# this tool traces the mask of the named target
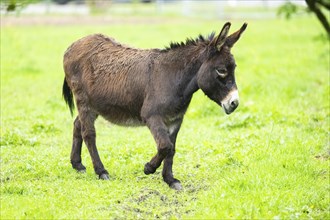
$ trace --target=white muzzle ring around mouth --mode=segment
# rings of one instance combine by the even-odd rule
[[[226,114],[229,114],[233,112],[237,107],[239,103],[239,99],[238,90],[236,89],[231,91],[230,91],[226,97],[221,101],[221,105],[224,110]]]

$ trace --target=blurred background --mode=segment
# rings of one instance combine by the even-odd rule
[[[198,17],[218,18],[229,17],[233,18],[242,17],[249,17],[256,18],[271,17],[275,16],[274,9],[282,5],[287,5],[290,11],[289,7],[306,6],[305,1],[299,0],[288,1],[286,0],[257,0],[251,1],[229,0],[174,0],[19,0],[1,0],[1,14],[11,13],[22,14],[82,14],[86,15],[91,14],[99,14],[101,13],[109,15],[124,14],[131,14],[131,13],[148,15],[159,14],[170,14]]]
[[[285,6],[286,12],[296,12],[299,7],[307,6],[305,1],[301,0],[255,0],[251,1],[231,0],[19,0],[1,0],[1,14],[13,13],[17,14],[72,14],[93,15],[97,14],[112,15],[138,14],[143,15],[168,14],[180,16],[215,18],[267,18],[276,16],[276,9],[281,6]]]
[[[82,16],[90,15],[107,16],[149,16],[151,21],[152,17],[159,16],[185,17],[213,19],[269,19],[281,16],[289,20],[294,14],[295,16],[313,12],[326,31],[329,37],[330,27],[328,19],[330,7],[330,2],[327,0],[253,0],[249,1],[235,0],[0,0],[0,11],[1,15],[8,15],[13,14],[17,16],[28,15],[84,15]],[[4,23],[8,19],[2,19]],[[64,23],[69,21],[63,21]]]

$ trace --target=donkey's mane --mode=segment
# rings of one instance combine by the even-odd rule
[[[185,42],[171,42],[169,46],[166,46],[164,50],[162,51],[168,51],[172,49],[180,48],[188,46],[196,46],[200,43],[208,43],[213,40],[215,36],[215,32],[213,32],[206,37],[202,35],[200,35],[196,38],[195,39],[191,38],[187,38]]]

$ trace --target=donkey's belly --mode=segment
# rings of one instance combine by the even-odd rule
[[[145,125],[142,120],[138,112],[134,112],[124,108],[116,106],[110,106],[104,111],[97,111],[100,115],[108,121],[115,124],[123,126],[141,126]]]

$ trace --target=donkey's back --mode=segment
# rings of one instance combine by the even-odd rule
[[[101,115],[113,123],[125,125],[140,125],[142,122],[140,115],[141,108],[143,104],[151,67],[151,63],[156,51],[150,50],[140,50],[124,46],[112,39],[101,34],[94,34],[83,38],[73,43],[66,51],[64,57],[64,67],[67,84],[72,90],[75,95],[78,107],[81,105],[77,102],[88,102],[88,106],[94,110],[97,114]]]

